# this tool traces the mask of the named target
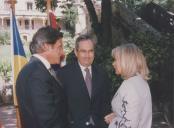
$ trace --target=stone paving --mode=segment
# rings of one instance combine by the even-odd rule
[[[0,109],[0,121],[1,125],[0,128],[16,128],[16,112],[14,106],[13,106],[9,105],[11,106],[1,106]]]
[[[0,128],[16,128],[16,111],[14,107],[15,106],[10,105],[8,106],[0,106]],[[154,113],[153,114],[153,123],[152,128],[173,128],[166,120],[161,112],[156,112]]]

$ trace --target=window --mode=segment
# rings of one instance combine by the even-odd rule
[[[21,20],[17,21],[19,22],[19,26],[23,25],[22,24]]]
[[[25,29],[29,29],[29,20],[25,20]]]
[[[7,4],[4,0],[4,10],[10,9],[10,4]],[[2,7],[3,7],[3,6],[2,5]]]
[[[34,29],[34,21],[33,19],[31,23],[32,25],[32,29]]]
[[[24,35],[23,38],[27,43],[27,36]]]
[[[33,8],[33,3],[31,2],[27,2],[27,10],[32,10]]]
[[[7,19],[6,21],[7,27],[10,27],[10,19]]]

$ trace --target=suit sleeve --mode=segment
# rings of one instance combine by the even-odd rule
[[[40,127],[45,128],[61,128],[59,120],[59,112],[58,108],[55,107],[55,105],[54,100],[55,96],[50,87],[51,86],[53,86],[48,81],[41,79],[39,78],[41,77],[34,76],[36,77],[31,77],[29,81],[31,86],[28,87],[28,94],[30,98],[31,102],[31,106],[33,111],[34,116],[36,119],[36,121]],[[55,97],[58,98],[60,97]]]

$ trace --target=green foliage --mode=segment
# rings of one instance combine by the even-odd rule
[[[64,49],[66,54],[70,53],[73,49],[74,47],[74,39],[70,36],[72,36],[69,32],[65,32],[64,35],[64,39],[63,37],[64,41],[63,39],[64,44],[63,42],[64,46]]]
[[[109,77],[112,81],[113,88],[120,85],[122,80],[121,77],[117,76],[116,75],[114,69],[112,65],[113,61],[113,59],[111,55],[112,47],[108,46],[104,46],[104,45],[98,43],[96,46],[95,53],[95,59],[94,63],[95,63],[102,67],[107,73]]]
[[[0,32],[0,45],[6,45],[10,44],[10,33],[8,32]]]
[[[73,37],[75,33],[75,26],[77,19],[78,11],[76,6],[75,6],[73,1],[68,1],[69,0],[65,1],[62,1],[62,5],[59,7],[63,9],[63,10],[62,12],[64,16],[63,17],[62,21],[65,25],[66,29],[70,32]]]
[[[78,59],[76,57],[74,51],[75,50],[73,50],[67,55],[66,60],[67,64],[70,64]]]
[[[147,3],[143,0],[119,0],[119,2],[123,3],[126,7],[134,11],[136,11],[140,9],[144,4],[145,4]]]
[[[150,0],[147,2],[143,0],[120,0],[118,1],[124,4],[124,5],[135,12],[136,12],[141,9],[141,7],[145,5],[149,2],[153,2],[152,1],[168,10],[174,12],[174,0]]]
[[[72,37],[71,33],[67,32],[64,33],[64,39],[63,37],[64,41],[63,39],[64,45],[65,54],[67,55],[66,60],[67,63],[70,63],[76,58],[74,52],[74,48],[75,42],[73,38]]]
[[[167,1],[164,5],[163,7],[172,12],[174,12],[174,0],[167,0]]]
[[[41,11],[41,12],[45,12],[47,8],[46,4],[47,6],[47,4],[46,0],[35,0],[36,8],[37,9]],[[51,8],[54,9],[58,6],[57,5],[58,1],[56,0],[51,0]]]
[[[9,81],[11,76],[11,72],[12,68],[11,67],[10,62],[4,60],[4,61],[0,63],[0,74],[5,81],[6,82],[8,82]]]
[[[129,41],[135,43],[143,52],[147,60],[148,65],[150,70],[152,79],[149,81],[152,82],[158,81],[161,79],[160,76],[160,71],[161,67],[165,65],[167,60],[169,60],[171,56],[172,52],[173,47],[174,48],[173,44],[174,38],[170,35],[165,35],[161,37],[157,38],[153,35],[153,33],[148,32],[146,33],[135,33],[130,36]]]
[[[51,0],[51,8],[54,9],[59,5],[56,4],[60,4],[60,6],[58,6],[64,10],[62,11],[63,15],[64,15],[62,19],[61,19],[63,23],[64,23],[67,30],[71,33],[72,37],[75,35],[75,26],[77,18],[78,13],[77,8],[74,4],[74,1],[72,0]],[[37,9],[41,11],[41,12],[45,12],[47,8],[47,4],[46,0],[35,0],[36,8]],[[59,20],[58,18],[57,21]]]
[[[150,70],[151,79],[149,82],[154,84],[154,83],[158,82],[159,84],[162,79],[165,81],[168,78],[161,78],[161,71],[163,74],[167,74],[168,70],[165,70],[168,68],[163,68],[161,67],[165,67],[166,64],[171,65],[172,65],[170,61],[173,53],[172,52],[174,48],[174,43],[173,45],[174,37],[173,35],[165,35],[161,37],[157,38],[153,35],[155,34],[149,32],[145,33],[141,33],[137,32],[130,35],[129,40],[128,38],[127,42],[134,43],[142,50],[147,60],[147,63]],[[121,77],[116,76],[113,68],[112,65],[113,60],[111,56],[111,52],[113,47],[108,46],[104,46],[100,44],[97,44],[96,48],[96,52],[95,63],[96,63],[103,67],[107,72],[109,76],[112,80],[113,86],[113,88],[120,85],[121,81],[122,81]],[[123,42],[118,42],[121,43],[117,45],[119,45]],[[115,36],[115,38],[119,38],[117,37]]]

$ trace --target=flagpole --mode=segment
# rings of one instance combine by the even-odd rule
[[[51,25],[49,14],[49,12],[51,9],[51,1],[53,0],[47,0],[47,17],[48,25]]]
[[[14,104],[16,111],[16,124],[17,128],[21,128],[21,124],[19,110],[16,97],[15,84],[16,84],[14,78],[14,56],[13,41],[13,19],[12,19],[14,15],[15,17],[15,4],[18,2],[15,0],[8,0],[7,3],[10,4],[11,10],[10,16],[11,18],[10,22],[11,32],[11,57],[12,71],[12,76],[13,90],[13,96]]]

